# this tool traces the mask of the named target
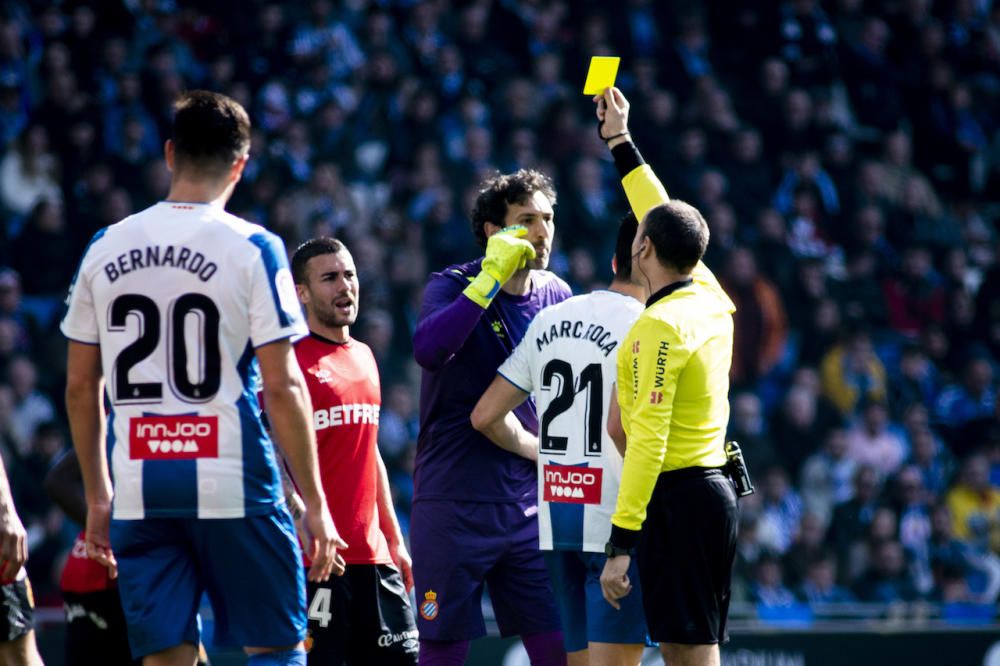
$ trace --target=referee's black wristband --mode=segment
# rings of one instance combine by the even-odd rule
[[[635,169],[645,163],[642,157],[634,143],[630,141],[626,141],[612,148],[611,152],[615,165],[620,177],[623,178]]]
[[[640,530],[629,530],[612,524],[609,541],[613,546],[629,550],[633,550],[638,542],[640,534]]]

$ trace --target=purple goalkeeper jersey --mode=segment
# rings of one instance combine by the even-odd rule
[[[565,282],[548,271],[531,271],[529,294],[519,296],[500,291],[485,311],[461,293],[479,272],[482,258],[432,274],[427,286],[413,342],[415,359],[423,367],[420,404],[420,424],[414,478],[414,499],[456,500],[486,502],[508,502],[534,498],[537,493],[536,467],[533,462],[501,449],[471,427],[470,416],[477,402],[494,378],[498,368],[520,341],[534,316],[545,307],[562,301],[571,296],[571,290]],[[514,412],[524,427],[537,434],[537,419],[533,400],[529,399]]]

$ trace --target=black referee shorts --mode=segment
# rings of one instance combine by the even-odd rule
[[[637,552],[644,607],[651,640],[663,643],[692,644],[716,644],[727,641],[726,624],[730,598],[732,568],[735,554],[738,520],[737,498],[731,481],[720,469],[702,468],[686,468],[663,473],[659,476],[650,501]]]

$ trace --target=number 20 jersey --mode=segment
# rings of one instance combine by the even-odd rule
[[[591,294],[574,297],[545,309],[535,317],[522,340],[498,372],[514,385],[535,396],[539,420],[539,447],[538,478],[540,547],[544,550],[602,551],[610,533],[610,518],[614,511],[621,474],[622,460],[607,432],[607,412],[615,380],[618,347],[643,309],[642,304],[633,298],[611,291],[598,291]]]
[[[207,204],[161,202],[97,233],[86,250],[71,289],[61,330],[70,340],[100,346],[108,406],[107,449],[114,487],[113,518],[126,520],[150,517],[234,518],[267,513],[283,501],[273,447],[261,424],[256,394],[260,378],[254,348],[306,332],[282,242],[264,229]]]

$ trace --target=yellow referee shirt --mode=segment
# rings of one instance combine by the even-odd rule
[[[733,304],[709,269],[699,261],[690,282],[674,285],[651,297],[652,301],[630,330],[618,353],[618,397],[627,444],[619,494],[611,524],[632,531],[640,530],[659,473],[689,467],[722,467],[726,462],[724,444],[729,415],[728,390],[733,344]],[[647,164],[640,164],[623,178],[623,185],[637,219],[641,221],[652,207],[670,200],[664,188]]]

